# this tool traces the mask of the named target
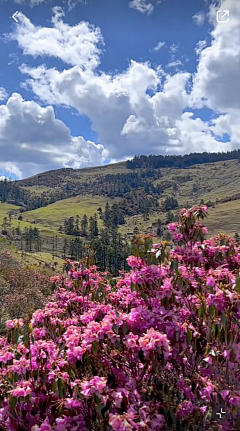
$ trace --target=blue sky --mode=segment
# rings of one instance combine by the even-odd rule
[[[124,160],[138,154],[182,154],[197,151],[224,151],[240,148],[240,85],[238,76],[240,68],[240,3],[235,0],[162,0],[89,0],[83,1],[1,0],[0,26],[1,30],[0,47],[1,64],[0,69],[0,145],[1,149],[0,174],[13,178],[23,178],[43,171],[64,167],[80,168]],[[217,10],[229,10],[229,22],[216,22]],[[17,11],[16,23],[11,16]]]

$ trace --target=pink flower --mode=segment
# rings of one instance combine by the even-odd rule
[[[199,390],[199,393],[202,398],[203,399],[209,401],[211,401],[211,395],[212,393],[215,389],[214,385],[210,382],[208,382],[206,386],[207,387],[203,387],[205,388]]]
[[[178,407],[177,416],[180,418],[178,419],[183,419],[187,416],[191,414],[194,410],[194,406],[191,402],[186,400]]]
[[[5,351],[0,351],[0,362],[6,363],[14,358],[14,354],[10,352],[7,351],[3,352]]]
[[[240,397],[238,396],[234,396],[230,398],[229,401],[229,402],[231,406],[235,406],[240,407]]]
[[[173,233],[176,232],[178,225],[177,223],[171,223],[168,225],[168,229]]]
[[[139,338],[139,344],[146,356],[152,351],[156,351],[163,352],[164,356],[165,360],[166,359],[170,356],[170,347],[168,339],[166,334],[164,334],[151,328],[145,335]]]
[[[89,381],[84,381],[81,385],[82,389],[81,393],[87,397],[88,397],[92,394],[101,394],[104,390],[106,388],[107,380],[105,377],[99,377],[97,376],[95,377]]]
[[[50,425],[48,417],[44,420],[44,421],[40,426],[36,425],[31,428],[31,431],[52,431],[52,427]]]
[[[140,268],[143,262],[141,258],[140,257],[136,257],[132,255],[130,256],[126,259],[126,260],[129,266],[133,268]]]
[[[12,395],[14,397],[25,397],[31,394],[32,390],[29,385],[29,382],[23,382],[22,386],[20,385],[16,387],[16,388],[9,391]]]
[[[215,279],[211,276],[209,277],[207,277],[207,283],[205,283],[209,286],[210,286],[214,287],[215,283]]]
[[[132,420],[134,417],[134,415],[129,416],[127,413],[122,415],[115,415],[111,413],[110,412],[109,419],[109,425],[112,427],[113,431],[130,431],[134,429],[129,420],[132,416]]]
[[[23,327],[24,325],[23,319],[16,319],[12,320],[7,320],[6,323],[7,328],[10,329]]]
[[[137,342],[139,337],[136,334],[135,336],[132,332],[128,334],[126,338],[127,339],[126,343],[129,348],[134,349],[132,348],[136,348],[138,347]]]
[[[230,392],[229,390],[224,390],[220,391],[220,393],[221,397],[225,400],[228,396]]]

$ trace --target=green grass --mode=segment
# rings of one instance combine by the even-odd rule
[[[240,233],[240,200],[236,200],[238,201],[233,201],[217,205],[215,208],[209,208],[208,212],[209,214],[204,224],[208,227],[210,236],[221,233],[225,233],[233,237],[236,232]]]
[[[186,169],[179,169],[167,168],[161,169],[162,177],[153,184],[170,182],[159,199],[160,206],[167,196],[174,196],[178,201],[179,205],[179,209],[197,204],[203,199],[206,204],[209,200],[215,202],[217,198],[220,199],[239,193],[240,177],[240,166],[238,161],[233,160],[226,162],[219,162],[212,164],[206,164],[196,165]],[[85,213],[89,217],[95,213],[99,207],[104,208],[107,201],[111,204],[119,202],[120,198],[112,198],[97,196],[79,196],[62,200],[48,206],[24,213],[24,221],[22,225],[30,226],[35,221],[35,226],[39,228],[42,233],[47,236],[57,232],[60,225],[67,217],[79,215],[80,219]],[[221,204],[209,209],[209,219],[207,222],[210,234],[214,234],[220,230],[225,230],[226,233],[233,234],[240,231],[240,201],[233,201],[225,204]],[[143,233],[155,231],[152,225],[159,217],[164,223],[167,215],[160,210],[151,214],[148,221],[144,220],[142,215],[137,215],[130,217],[126,217],[126,224],[119,227],[120,233],[124,234],[133,230],[136,225],[141,233]],[[85,181],[89,178],[93,179],[101,175],[131,172],[123,162],[101,167],[87,168],[69,173],[70,176],[76,178],[77,181]],[[33,191],[37,192],[37,185],[28,188]],[[198,188],[196,193],[192,192],[194,184]],[[183,178],[190,175],[191,180],[185,181]],[[174,190],[174,183],[177,184],[178,189]],[[39,189],[49,189],[49,187],[39,187]],[[67,181],[68,177],[65,174],[64,181]],[[101,219],[98,226],[102,227]],[[230,207],[232,211],[226,211]]]
[[[0,202],[0,224],[2,224],[4,217],[8,217],[8,212],[13,209],[13,210],[16,209],[20,209],[20,207],[15,205],[4,203]]]
[[[58,230],[59,226],[64,223],[64,220],[69,217],[79,215],[81,219],[85,213],[89,217],[94,215],[94,213],[97,213],[97,209],[100,207],[104,210],[106,204],[108,201],[110,205],[111,204],[119,202],[119,198],[114,199],[98,196],[94,197],[90,196],[78,196],[71,198],[62,200],[49,205],[35,210],[24,213],[23,217],[25,222],[32,223],[33,221],[37,222],[35,226],[39,228],[44,226],[51,230]],[[99,220],[99,227],[101,227],[101,220]]]

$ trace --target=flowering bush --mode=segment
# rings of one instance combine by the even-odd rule
[[[132,269],[129,273],[121,274],[117,285],[111,286],[105,273],[99,273],[95,266],[88,268],[73,263],[66,278],[59,276],[52,279],[56,286],[53,301],[48,303],[44,309],[35,311],[30,322],[15,319],[7,322],[8,336],[0,338],[0,430],[30,431],[144,430],[148,431],[175,430],[200,431],[209,430],[240,430],[240,338],[239,330],[240,316],[240,249],[234,240],[222,234],[209,240],[204,240],[205,229],[200,222],[206,215],[207,208],[203,206],[181,211],[179,223],[172,223],[169,227],[174,237],[174,247],[170,248],[167,242],[153,245],[148,254],[143,256],[147,238],[140,238],[138,256],[130,256],[127,260]],[[217,421],[213,413],[214,406],[224,403],[230,413],[227,420]]]

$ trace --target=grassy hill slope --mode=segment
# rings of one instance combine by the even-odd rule
[[[3,219],[8,216],[10,210],[22,210],[22,220],[18,220],[19,214],[13,215],[11,223],[13,228],[19,226],[22,231],[27,228],[36,227],[40,232],[44,240],[42,255],[47,261],[51,260],[53,238],[57,235],[61,249],[65,239],[75,239],[68,235],[59,233],[59,227],[67,218],[78,216],[82,218],[85,213],[89,217],[98,214],[98,225],[100,230],[103,225],[98,213],[99,208],[104,209],[107,202],[111,205],[117,204],[121,210],[125,212],[125,224],[119,226],[119,233],[125,236],[136,228],[142,233],[151,233],[156,234],[156,222],[160,219],[165,231],[169,220],[169,210],[165,207],[166,199],[171,197],[178,200],[178,208],[171,210],[172,216],[176,219],[181,208],[203,203],[209,205],[209,217],[206,222],[210,235],[225,232],[233,236],[236,232],[240,234],[240,165],[238,160],[230,160],[211,163],[203,163],[185,168],[131,169],[127,168],[127,163],[123,162],[105,166],[81,169],[82,170],[62,169],[43,173],[17,182],[18,186],[29,194],[29,198],[44,197],[45,201],[44,205],[39,208],[26,211],[26,205],[17,206],[10,203],[0,203],[0,222],[3,223]],[[154,199],[154,204],[147,216],[142,204],[149,199]],[[142,198],[142,202],[138,209],[138,203]],[[49,203],[52,200],[56,202]]]
[[[105,197],[95,196],[78,196],[72,198],[61,200],[45,207],[39,208],[32,211],[28,211],[24,213],[24,220],[30,223],[37,223],[38,225],[47,226],[53,230],[58,231],[60,225],[63,224],[65,219],[70,217],[79,215],[81,218],[85,214],[92,217],[96,213],[98,208],[100,207],[104,208],[108,200],[111,204],[119,202],[119,198],[111,199]],[[101,222],[100,225],[101,228]]]

